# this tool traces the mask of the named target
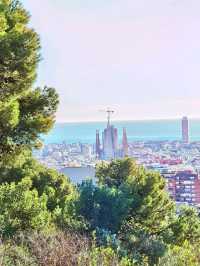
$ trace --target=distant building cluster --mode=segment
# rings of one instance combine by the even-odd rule
[[[166,166],[160,166],[162,165],[155,167],[149,167],[152,169],[160,172],[161,175],[165,178],[166,182],[166,187],[172,199],[176,202],[182,204],[180,203],[185,203],[193,205],[199,205],[200,207],[200,175],[199,170],[194,167],[183,165],[181,167],[178,165],[170,166],[172,167]]]
[[[35,157],[39,159],[40,162],[48,167],[53,168],[57,168],[55,169],[60,170],[64,168],[69,168],[90,167],[94,167],[96,163],[96,158],[94,145],[89,144],[85,143],[78,143],[66,144],[68,143],[54,144],[53,143],[44,146],[43,149],[33,152],[35,153]]]
[[[167,188],[171,196],[176,202],[192,204],[199,205],[200,203],[200,181],[199,174],[197,173],[193,170],[182,170],[170,175],[162,175],[166,178],[167,182]]]

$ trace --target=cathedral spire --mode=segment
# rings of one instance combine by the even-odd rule
[[[97,130],[96,133],[96,156],[99,160],[101,156],[101,146],[100,141],[99,130]]]

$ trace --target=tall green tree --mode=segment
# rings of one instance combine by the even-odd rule
[[[53,126],[55,112],[58,104],[58,97],[54,89],[46,87],[44,89],[38,88],[34,90],[32,86],[36,79],[36,72],[37,66],[40,60],[40,42],[39,37],[34,30],[28,26],[30,16],[21,5],[19,1],[15,0],[0,0],[0,163],[7,158],[11,159],[15,154],[19,154],[22,150],[31,149],[39,144],[39,137],[41,133],[45,133]],[[7,164],[10,160],[6,159]]]
[[[148,258],[149,265],[153,265],[158,262],[159,257],[163,256],[167,248],[168,243],[164,242],[164,235],[169,236],[171,231],[170,227],[176,217],[175,212],[175,205],[169,196],[165,188],[165,182],[159,173],[149,171],[137,165],[133,159],[127,158],[122,160],[115,160],[110,163],[102,163],[98,165],[96,170],[97,182],[97,186],[85,181],[79,188],[80,196],[78,206],[78,212],[85,217],[92,229],[101,230],[115,234],[122,250],[125,250],[142,264],[143,259]]]
[[[144,169],[143,167],[137,166],[134,160],[129,158],[125,158],[127,159],[113,161],[109,164],[105,163],[100,164],[97,168],[96,174],[98,178],[99,185],[117,189],[126,194],[129,195],[129,198],[132,198],[132,202],[129,207],[126,221],[128,225],[129,224],[134,223],[141,224],[143,228],[147,228],[152,234],[156,234],[163,231],[168,226],[170,218],[172,218],[175,210],[175,206],[173,202],[170,198],[165,188],[165,181],[163,177],[158,173]]]
[[[18,0],[0,0],[0,185],[4,185],[4,183],[12,184],[13,182],[17,185],[25,178],[31,179],[31,184],[29,188],[31,194],[35,189],[40,197],[46,197],[46,208],[52,213],[56,212],[56,218],[59,212],[59,220],[64,215],[68,215],[69,211],[66,206],[71,200],[75,194],[74,189],[69,180],[63,175],[42,166],[32,158],[32,149],[37,148],[41,146],[40,136],[50,130],[54,123],[55,115],[59,101],[55,89],[47,87],[41,88],[33,88],[37,75],[37,67],[40,60],[40,40],[38,35],[29,25],[30,16]]]
[[[98,166],[96,175],[98,185],[96,189],[105,191],[105,188],[114,191],[119,191],[113,195],[123,195],[123,202],[117,201],[118,209],[120,211],[126,201],[129,199],[128,203],[125,207],[126,211],[121,220],[116,215],[115,224],[117,219],[120,223],[119,230],[115,231],[124,249],[128,251],[130,255],[134,253],[134,258],[138,258],[140,264],[143,257],[147,258],[149,265],[156,265],[161,257],[169,250],[174,250],[181,249],[186,242],[193,247],[199,248],[200,232],[200,222],[199,213],[194,209],[190,207],[186,207],[179,209],[178,214],[174,203],[170,198],[166,190],[164,178],[158,173],[147,170],[139,166],[130,158],[122,160],[116,160],[109,163],[102,163]],[[93,206],[98,206],[98,212],[101,213],[101,219],[109,220],[116,208],[114,199],[109,206],[109,211],[105,211],[104,204],[93,204]],[[95,199],[95,191],[93,188],[93,201],[100,202]],[[106,196],[102,193],[103,200],[106,200]],[[103,224],[106,225],[105,221]],[[106,229],[111,229],[107,227]]]
[[[123,222],[128,217],[130,207],[133,203],[133,198],[129,194],[124,191],[120,191],[119,189],[114,188],[109,188],[105,186],[101,186],[99,187],[94,185],[92,181],[89,180],[84,182],[80,185],[78,189],[80,193],[80,196],[76,206],[79,214],[83,216],[88,222],[91,230],[95,230],[96,228],[105,229],[113,233],[117,233],[121,227]]]

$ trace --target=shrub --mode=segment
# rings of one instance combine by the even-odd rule
[[[16,184],[14,183],[8,184],[4,184],[0,186],[0,232],[3,237],[9,237],[14,235],[18,231],[35,229],[38,230],[48,227],[51,223],[51,214],[47,211],[46,204],[47,200],[45,196],[39,197],[37,190],[30,190],[32,183],[30,179],[23,179],[20,183]]]

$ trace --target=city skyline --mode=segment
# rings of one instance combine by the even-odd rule
[[[200,38],[197,33],[200,25],[199,15],[197,11],[200,7],[199,0],[188,1],[171,0],[161,4],[158,0],[149,1],[145,0],[139,1],[122,0],[114,1],[87,1],[83,2],[77,1],[33,1],[24,0],[23,3],[32,15],[31,24],[41,36],[43,60],[40,64],[38,79],[36,85],[48,85],[56,88],[60,96],[60,106],[57,115],[57,122],[86,121],[103,121],[103,116],[98,110],[109,106],[119,111],[118,120],[133,120],[177,118],[185,115],[191,117],[199,117],[200,94],[199,85],[199,54]],[[41,22],[41,16],[46,23]]]

